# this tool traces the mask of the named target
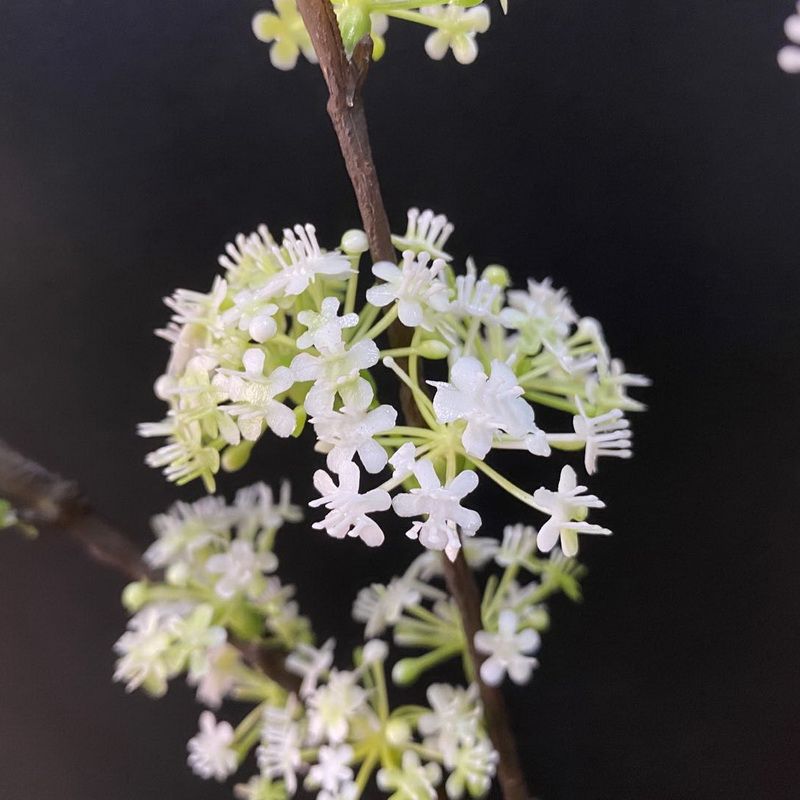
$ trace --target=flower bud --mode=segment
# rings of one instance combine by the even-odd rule
[[[503,265],[488,265],[483,271],[481,277],[492,285],[498,286],[503,289],[507,288],[511,283],[508,271]]]
[[[405,686],[413,684],[419,677],[421,671],[418,659],[412,658],[406,658],[396,662],[392,670],[392,679],[395,684],[399,686]]]
[[[431,360],[436,360],[446,358],[450,351],[450,347],[442,341],[432,339],[424,341],[415,348],[421,357]]]
[[[360,4],[346,4],[338,11],[337,16],[343,42],[347,55],[351,55],[357,43],[371,31],[371,22],[369,10]]]
[[[221,462],[222,468],[227,472],[235,472],[243,468],[248,462],[254,443],[249,441],[244,440],[240,444],[226,448],[222,455]]]
[[[367,237],[364,231],[357,229],[350,229],[343,234],[340,245],[343,252],[349,255],[359,255],[365,252],[369,249],[369,245]]]
[[[138,581],[127,584],[122,593],[122,604],[130,613],[134,613],[141,609],[148,599],[148,585],[146,581]]]
[[[401,746],[409,741],[411,737],[411,729],[408,723],[400,719],[389,720],[385,727],[385,735],[386,739],[390,745],[397,747]]]

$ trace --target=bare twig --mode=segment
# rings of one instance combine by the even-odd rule
[[[133,541],[110,522],[93,510],[75,482],[67,480],[20,453],[0,438],[0,497],[9,501],[23,520],[39,528],[56,530],[67,534],[81,546],[93,560],[116,571],[131,580],[158,579],[158,574],[145,562]],[[298,691],[300,683],[298,677],[288,672],[282,654],[248,643],[234,642],[248,661],[281,686],[288,691]]]
[[[357,44],[351,61],[347,58],[333,8],[329,0],[298,0],[297,4],[315,49],[329,92],[328,110],[357,200],[373,260],[395,260],[395,253],[370,144],[361,90],[366,75],[372,44],[368,35]],[[479,591],[461,550],[453,563],[443,556],[443,566],[448,588],[459,608],[485,713],[488,731],[499,757],[498,776],[505,800],[527,800],[528,793],[520,763],[504,697],[499,688],[487,686],[480,678],[479,671],[483,658],[474,648],[474,635],[481,627]],[[403,387],[400,400],[408,424],[423,424],[409,392]],[[410,330],[396,323],[388,330],[392,348],[409,345]]]

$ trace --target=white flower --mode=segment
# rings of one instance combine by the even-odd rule
[[[478,279],[475,263],[472,259],[467,259],[466,266],[466,274],[456,276],[456,296],[450,305],[450,312],[469,319],[493,319],[496,302],[501,293],[501,287],[484,279]]]
[[[411,250],[416,253],[427,252],[432,257],[449,261],[453,258],[443,249],[454,228],[444,214],[436,214],[429,208],[421,212],[417,207],[411,207],[407,213],[407,228],[404,236],[392,235],[392,242],[399,251]]]
[[[646,409],[646,405],[628,396],[627,391],[629,387],[646,387],[651,385],[651,380],[643,375],[626,373],[624,363],[619,359],[613,359],[607,365],[601,360],[598,365],[597,374],[589,377],[586,383],[586,391],[589,401],[596,406],[608,408],[618,408],[629,411],[642,411]]]
[[[436,796],[435,786],[441,781],[441,770],[438,764],[432,762],[422,765],[419,755],[414,751],[406,750],[403,754],[400,768],[394,767],[384,767],[377,772],[376,779],[379,789],[385,792],[391,792],[389,800],[435,800]]]
[[[472,742],[477,736],[481,712],[479,703],[477,686],[473,684],[466,689],[445,684],[431,684],[427,690],[427,698],[432,710],[419,717],[418,724],[419,731],[426,739],[426,746],[437,750],[442,753],[447,767],[452,764],[459,746],[466,742]]]
[[[475,40],[477,33],[485,33],[490,25],[490,15],[488,7],[481,5],[470,8],[465,8],[452,4],[447,4],[442,6],[430,6],[422,8],[422,12],[436,20],[438,28],[428,36],[425,42],[426,53],[434,60],[442,60],[449,49],[452,49],[454,57],[460,64],[469,64],[475,61],[479,49]]]
[[[235,295],[233,299],[234,306],[222,313],[222,323],[226,326],[236,326],[239,331],[247,331],[252,340],[261,343],[273,337],[277,332],[277,324],[273,316],[278,312],[278,306],[270,301],[263,291],[257,290],[242,290]]]
[[[388,492],[378,488],[370,490],[363,494],[359,494],[360,478],[360,470],[354,462],[348,462],[342,466],[339,475],[339,485],[334,484],[332,479],[324,470],[317,470],[314,475],[314,485],[322,496],[308,504],[313,507],[324,505],[329,511],[324,520],[315,523],[311,526],[318,530],[323,529],[331,536],[342,539],[346,536],[359,537],[369,546],[377,546],[383,542],[384,536],[380,527],[367,515],[374,512],[387,510],[391,505],[391,499]]]
[[[410,442],[405,442],[389,459],[389,463],[392,467],[394,471],[393,477],[397,480],[401,480],[412,474],[416,463],[415,457],[416,453],[416,448],[414,444]]]
[[[498,633],[490,633],[484,630],[478,631],[474,637],[474,643],[477,651],[489,656],[482,664],[480,670],[481,678],[490,686],[499,686],[507,672],[512,681],[518,684],[524,684],[529,680],[532,670],[538,664],[537,660],[529,655],[540,647],[540,635],[534,630],[529,628],[517,633],[518,617],[513,611],[506,609],[500,613],[498,621]]]
[[[469,792],[470,796],[476,798],[484,796],[488,791],[496,771],[496,766],[499,760],[498,753],[493,749],[489,740],[484,737],[473,742],[465,744],[457,750],[452,763],[450,767],[452,771],[445,784],[447,796],[453,800],[457,800],[463,796],[465,789]]]
[[[189,676],[195,678],[204,674],[209,669],[209,654],[225,642],[227,634],[224,627],[212,624],[214,616],[214,608],[206,603],[202,603],[185,615],[175,615],[167,621],[166,627],[175,639],[172,656],[177,670],[185,662],[188,666]]]
[[[227,552],[211,555],[206,562],[206,568],[209,573],[222,575],[214,586],[218,596],[227,600],[242,592],[246,592],[252,596],[257,595],[264,585],[263,574],[277,569],[277,559],[273,552],[256,552],[251,542],[241,539],[236,539],[231,543]]]
[[[629,459],[632,455],[631,444],[632,433],[629,429],[630,424],[620,409],[613,409],[608,413],[595,417],[588,417],[580,400],[576,396],[576,401],[580,413],[572,418],[576,440],[585,444],[585,468],[588,474],[594,474],[597,470],[597,461],[600,456],[610,456]]]
[[[223,781],[236,770],[238,762],[237,754],[230,746],[234,739],[234,730],[228,722],[217,722],[214,714],[209,711],[203,711],[199,719],[200,732],[188,742],[188,764],[193,771],[204,779],[215,778],[219,783]]]
[[[302,681],[299,693],[302,699],[315,691],[321,675],[329,671],[333,663],[335,640],[331,638],[324,643],[321,648],[316,648],[310,645],[301,643],[286,659],[286,667],[288,671],[302,677]]]
[[[536,529],[532,526],[525,526],[520,523],[513,525],[508,525],[504,527],[502,544],[494,559],[498,565],[504,567],[525,562],[535,550],[537,533]]]
[[[386,585],[374,583],[360,590],[354,603],[352,613],[355,621],[366,623],[365,637],[380,635],[388,625],[396,624],[405,608],[418,604],[422,598],[416,581],[406,578],[395,577]]]
[[[579,320],[564,289],[553,290],[551,278],[539,282],[529,278],[527,291],[510,291],[507,295],[508,306],[500,314],[501,321],[507,327],[519,330],[522,335],[524,346],[534,354],[543,346],[552,349],[569,334],[571,327]]]
[[[316,743],[325,739],[334,744],[342,743],[347,736],[351,720],[365,709],[367,694],[364,689],[355,682],[355,674],[351,672],[332,670],[327,684],[319,687],[306,700],[309,725],[309,738]]]
[[[401,517],[427,515],[425,522],[415,522],[405,534],[410,538],[418,538],[425,547],[436,550],[444,550],[452,561],[461,547],[456,525],[460,526],[465,535],[472,536],[481,526],[481,518],[477,512],[462,507],[459,502],[478,486],[478,476],[471,470],[461,472],[443,487],[430,460],[424,458],[415,465],[414,474],[420,486],[395,497],[393,503],[395,511]]]
[[[800,73],[800,39],[800,4],[798,4],[796,13],[786,19],[784,26],[784,30],[787,37],[793,44],[783,47],[778,54],[778,62],[781,69],[788,73]]]
[[[382,405],[368,412],[371,399],[363,394],[354,397],[337,411],[329,411],[311,420],[318,438],[316,450],[327,453],[327,465],[329,470],[338,473],[344,464],[352,461],[357,452],[366,471],[374,474],[379,472],[386,466],[388,459],[386,451],[373,437],[378,434],[391,430],[394,426],[397,418],[397,411],[389,405]]]
[[[577,485],[577,477],[574,469],[566,464],[561,472],[557,491],[551,491],[543,487],[536,490],[532,498],[540,509],[552,515],[550,519],[540,528],[537,539],[537,545],[542,552],[549,552],[560,538],[561,549],[566,557],[574,557],[578,551],[578,533],[600,534],[609,535],[611,530],[584,521],[589,508],[604,508],[605,504],[595,496],[584,494],[586,487]]]
[[[403,254],[403,260],[400,266],[387,261],[382,261],[375,264],[372,269],[372,273],[386,282],[367,289],[366,297],[368,302],[377,307],[382,307],[398,301],[398,316],[402,324],[408,327],[422,327],[428,331],[434,328],[432,311],[441,313],[446,310],[449,302],[447,285],[439,278],[445,267],[444,259],[435,259],[429,268],[430,255],[426,252],[416,254],[411,250],[405,250]]]
[[[264,375],[265,354],[260,348],[251,348],[244,353],[243,360],[244,372],[225,370],[216,378],[233,403],[222,407],[228,413],[236,417],[243,437],[249,441],[256,441],[261,434],[263,422],[279,437],[286,438],[293,432],[296,426],[296,419],[291,409],[273,398],[288,391],[294,383],[294,376],[288,367],[278,367],[267,376]]]
[[[236,235],[234,242],[225,244],[225,253],[218,257],[218,264],[226,270],[226,275],[229,285],[238,287],[246,285],[253,277],[257,277],[260,283],[267,271],[275,268],[272,258],[272,249],[275,244],[274,240],[267,226],[263,224],[258,226],[257,231],[247,235],[240,233]]]
[[[320,351],[332,352],[338,350],[342,344],[342,330],[352,328],[358,324],[359,318],[357,314],[353,313],[338,316],[340,301],[334,297],[326,297],[321,304],[320,311],[304,310],[297,313],[297,321],[308,329],[297,338],[297,348],[306,349],[313,345]]]
[[[298,295],[305,291],[318,275],[341,276],[353,270],[348,258],[337,251],[322,253],[316,238],[314,225],[307,224],[303,226],[295,225],[293,230],[285,228],[283,232],[284,237],[281,248],[274,247],[273,254],[280,266],[280,271],[265,284],[263,291],[274,296],[280,293],[290,296]]]
[[[341,785],[351,781],[353,777],[353,770],[349,765],[353,758],[353,749],[348,745],[340,745],[335,747],[323,745],[319,749],[316,764],[312,765],[304,784],[308,788],[320,788],[327,792],[334,793],[338,792]]]
[[[227,295],[227,282],[219,276],[215,276],[211,290],[208,294],[186,289],[177,289],[171,297],[164,298],[164,302],[173,312],[172,320],[181,325],[199,325],[210,330],[216,330],[219,322],[219,310]]]
[[[239,651],[227,644],[223,644],[217,647],[213,647],[207,652],[206,669],[202,674],[194,674],[190,672],[186,679],[189,684],[197,686],[196,695],[197,700],[210,708],[218,708],[235,684],[234,672],[239,662]]]
[[[264,709],[261,743],[257,749],[256,756],[259,769],[268,778],[279,778],[284,781],[288,795],[293,796],[297,790],[297,773],[303,762],[301,754],[302,738],[300,727],[294,720],[299,705],[295,696],[290,694],[285,707],[269,705]]]
[[[128,693],[142,686],[151,694],[161,696],[166,692],[168,679],[172,672],[169,656],[169,652],[173,639],[168,627],[169,620],[158,606],[148,606],[136,614],[128,621],[127,630],[114,645],[114,650],[120,655],[114,675],[114,681],[125,681]]]
[[[281,70],[290,70],[295,66],[301,52],[310,63],[317,63],[317,57],[294,0],[272,0],[277,13],[261,12],[255,15],[252,21],[252,28],[255,36],[261,41],[267,43],[273,42],[270,51],[270,60],[273,66]]]
[[[523,398],[524,391],[518,384],[513,371],[505,364],[497,360],[492,361],[490,375],[487,379],[479,359],[466,355],[454,363],[450,370],[450,382],[429,381],[437,390],[432,403],[439,423],[449,423],[458,420],[466,420],[467,424],[462,436],[462,442],[467,453],[482,460],[491,448],[494,435],[506,432],[512,439],[524,441],[530,435],[534,435],[539,431],[534,422],[534,412],[532,406]]]
[[[286,522],[299,522],[302,518],[302,513],[299,507],[290,503],[291,487],[289,481],[282,481],[278,501],[275,501],[272,488],[261,482],[242,488],[237,492],[232,510],[235,516],[235,523],[240,537],[252,539],[258,531],[273,531],[278,529]]]
[[[379,349],[373,340],[363,339],[348,348],[343,345],[340,349],[333,351],[326,351],[317,356],[306,353],[299,353],[293,360],[290,368],[296,381],[301,382],[313,381],[313,386],[309,389],[304,402],[304,406],[309,415],[316,416],[332,410],[335,392],[339,393],[345,403],[364,403],[363,397],[368,397],[371,403],[373,393],[370,383],[360,376],[361,370],[366,370],[377,364],[380,357]]]

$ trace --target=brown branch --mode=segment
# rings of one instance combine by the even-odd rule
[[[375,165],[372,156],[361,90],[366,75],[372,44],[368,35],[358,43],[351,61],[347,58],[333,8],[329,0],[298,0],[297,4],[315,49],[329,92],[328,110],[357,200],[373,261],[396,259]],[[479,671],[483,658],[474,648],[474,635],[481,627],[480,599],[477,584],[461,550],[452,564],[443,554],[444,572],[449,591],[458,605],[484,709],[488,732],[499,756],[498,777],[505,800],[527,800],[528,793],[520,763],[504,697],[500,689],[486,685],[480,678]],[[408,391],[403,387],[401,394],[402,409],[408,424],[423,425],[419,412]],[[392,347],[407,346],[410,340],[410,329],[396,323],[388,330]]]
[[[65,479],[20,453],[0,438],[0,497],[9,501],[24,521],[38,528],[50,528],[67,534],[81,546],[93,560],[116,571],[129,580],[158,579],[159,575],[146,563],[134,542],[110,522],[93,510],[76,483]],[[276,651],[258,647],[250,643],[234,642],[246,659],[287,691],[298,692],[300,679],[287,671],[283,657]]]

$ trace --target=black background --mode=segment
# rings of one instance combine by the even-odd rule
[[[603,517],[616,536],[586,543],[583,555],[591,570],[582,607],[557,602],[537,674],[528,688],[508,690],[531,784],[545,800],[798,797],[798,530],[798,269],[800,262],[800,78],[781,75],[774,62],[791,4],[785,0],[616,0],[512,0],[508,18],[497,13],[474,66],[430,62],[422,51],[424,32],[393,24],[387,56],[370,74],[367,96],[374,146],[390,215],[399,228],[408,204],[430,205],[455,220],[454,251],[508,264],[519,283],[529,273],[569,287],[578,312],[600,318],[614,352],[654,379],[648,414],[636,417],[636,458],[605,464],[591,487],[610,504]],[[355,206],[325,113],[322,77],[305,62],[290,75],[276,72],[248,29],[259,2],[116,0],[4,0],[0,19],[0,430],[11,442],[80,482],[99,508],[148,542],[148,518],[177,494],[141,462],[148,445],[134,436],[134,424],[161,414],[150,388],[167,355],[150,331],[167,318],[159,299],[177,286],[208,288],[221,247],[239,231],[313,220],[326,244],[357,222]],[[158,703],[111,684],[112,644],[124,627],[118,580],[54,537],[31,544],[9,534],[0,554],[0,797],[8,800],[222,798],[231,790],[192,777],[183,758],[199,710],[182,684]],[[414,547],[397,535],[379,554],[299,527],[282,538],[282,574],[299,585],[299,598],[322,634],[357,635],[345,618],[357,587],[388,578]],[[310,497],[311,443],[279,443],[266,439],[251,469],[221,487],[291,473],[301,500]],[[481,494],[486,533],[526,512],[487,487]],[[557,466],[538,463],[529,485],[551,482]]]

